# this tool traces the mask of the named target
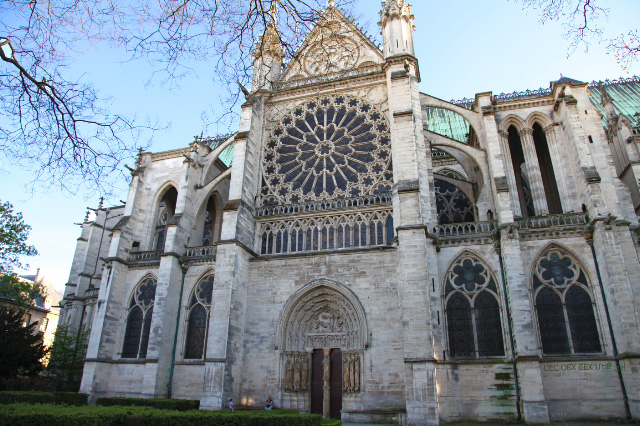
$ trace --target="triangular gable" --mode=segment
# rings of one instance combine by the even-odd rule
[[[310,32],[281,76],[279,81],[295,80],[322,76],[326,75],[383,63],[384,59],[382,51],[347,18],[337,7],[329,6],[319,21]]]

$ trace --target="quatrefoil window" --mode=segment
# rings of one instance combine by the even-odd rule
[[[365,100],[343,96],[328,96],[307,102],[292,109],[274,129],[266,145],[264,158],[265,162],[262,190],[262,205],[275,205],[390,193],[393,179],[391,157],[389,124],[383,114]]]

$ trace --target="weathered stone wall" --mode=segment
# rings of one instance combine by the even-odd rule
[[[438,387],[438,405],[441,419],[448,421],[486,421],[497,420],[504,421],[515,420],[517,414],[515,383],[512,364],[503,362],[466,364],[462,361],[437,364],[436,379]]]
[[[249,292],[247,297],[246,326],[244,338],[245,354],[243,359],[235,365],[234,400],[246,401],[257,406],[270,394],[274,397],[277,406],[305,410],[309,409],[307,396],[301,406],[297,393],[282,392],[281,383],[283,373],[280,364],[281,348],[276,340],[276,334],[283,309],[288,299],[298,290],[316,279],[328,279],[342,285],[352,291],[364,308],[370,336],[370,346],[365,350],[362,365],[362,392],[343,398],[343,410],[400,410],[404,408],[404,369],[402,355],[402,346],[395,274],[395,249],[369,250],[308,256],[290,256],[265,260],[257,259],[250,262]]]

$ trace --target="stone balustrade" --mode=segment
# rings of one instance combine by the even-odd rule
[[[212,258],[215,260],[217,245],[210,245],[208,246],[190,247],[186,249],[186,252],[184,257],[188,259],[193,258]]]
[[[128,261],[132,263],[143,262],[155,261],[159,261],[162,254],[164,250],[154,250],[152,251],[143,251],[133,252],[129,253]]]

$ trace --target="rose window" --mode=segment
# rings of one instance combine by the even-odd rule
[[[264,159],[265,163],[262,190],[262,205],[276,205],[390,193],[393,179],[391,156],[389,124],[383,114],[370,103],[361,99],[342,96],[330,96],[307,102],[294,108],[276,125],[266,146]]]

